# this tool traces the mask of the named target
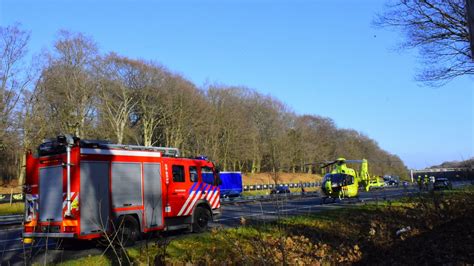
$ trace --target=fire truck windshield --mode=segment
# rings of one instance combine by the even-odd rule
[[[208,167],[204,167],[201,169],[203,182],[206,183],[213,185],[219,185],[222,183],[219,176],[212,168]]]
[[[210,184],[214,184],[214,173],[210,167],[202,167],[201,171],[202,173],[202,181],[205,183]]]

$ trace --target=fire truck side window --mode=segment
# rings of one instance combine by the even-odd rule
[[[198,176],[197,167],[193,166],[190,166],[189,169],[190,177],[190,181],[193,182],[197,182],[198,180]]]
[[[173,182],[185,182],[184,166],[180,165],[174,165],[173,164],[172,169]]]
[[[202,175],[202,181],[205,183],[209,184],[214,185],[214,174],[212,170],[212,168],[208,167],[202,167],[201,171]]]

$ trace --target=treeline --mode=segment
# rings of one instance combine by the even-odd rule
[[[451,161],[443,162],[442,164],[429,167],[430,168],[474,168],[474,158],[471,158],[466,160],[460,161]]]
[[[375,141],[354,130],[337,128],[331,119],[314,115],[296,115],[278,100],[250,89],[216,84],[200,88],[182,76],[153,61],[128,58],[115,53],[101,54],[93,40],[83,35],[62,31],[51,49],[27,64],[25,58],[29,34],[15,25],[1,28],[0,110],[2,117],[0,123],[0,174],[3,179],[22,178],[25,151],[36,147],[44,138],[53,137],[61,133],[71,133],[85,139],[107,139],[117,143],[175,147],[179,148],[184,156],[206,155],[224,170],[236,170],[246,172],[319,172],[319,162],[334,159],[341,156],[352,159],[368,158],[372,174],[390,174],[405,175],[406,168],[400,158],[381,149]]]

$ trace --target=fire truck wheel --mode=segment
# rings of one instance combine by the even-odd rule
[[[137,220],[133,217],[129,215],[120,216],[118,226],[119,224],[119,229],[117,239],[125,246],[130,246],[134,245],[137,240],[138,240],[140,235],[139,226]]]
[[[195,210],[194,217],[194,222],[192,226],[192,231],[197,233],[201,233],[207,229],[208,223],[211,218],[210,212],[205,208],[201,207],[199,207]]]

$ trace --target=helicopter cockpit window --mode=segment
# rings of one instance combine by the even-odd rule
[[[324,181],[328,181],[329,180],[334,184],[338,184],[343,186],[345,185],[349,185],[354,183],[354,177],[350,175],[344,174],[326,174],[324,177]]]
[[[350,175],[346,175],[346,184],[348,185],[353,184],[354,180],[354,177]]]
[[[323,179],[323,182],[325,182],[331,179],[331,174],[326,174]]]

